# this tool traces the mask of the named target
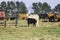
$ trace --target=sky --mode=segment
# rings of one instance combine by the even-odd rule
[[[34,11],[31,9],[33,1],[34,2],[41,2],[42,3],[46,2],[52,7],[50,8],[54,8],[57,4],[60,4],[60,0],[16,0],[15,1],[19,1],[19,2],[23,1],[27,7],[27,8],[29,11],[30,12]],[[0,0],[0,4],[2,1],[7,1],[5,2],[10,1],[14,1],[14,0]]]

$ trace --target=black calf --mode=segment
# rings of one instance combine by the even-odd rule
[[[10,20],[15,20],[17,18],[15,17],[11,17]]]
[[[36,27],[36,22],[38,21],[32,18],[27,18],[28,26],[28,28],[30,24],[33,24],[33,27],[35,25]]]

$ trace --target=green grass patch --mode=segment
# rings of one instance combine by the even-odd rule
[[[60,35],[60,27],[20,27],[16,28],[10,27],[12,28],[6,27],[7,28],[1,27],[0,28],[0,40],[14,40],[27,39],[39,37],[41,37],[45,35],[53,35],[51,36],[56,35]]]

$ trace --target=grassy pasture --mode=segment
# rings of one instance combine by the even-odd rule
[[[8,25],[5,29],[3,26],[0,26],[0,40],[60,40],[60,28],[59,24],[60,24],[59,22],[51,22],[53,23],[49,22],[40,22],[42,21],[39,22],[40,26],[38,27],[33,27],[31,24],[30,27],[27,27],[27,23],[26,20],[21,20],[19,21],[18,19],[18,27],[17,28],[13,26],[9,27]]]

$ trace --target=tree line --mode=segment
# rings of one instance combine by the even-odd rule
[[[26,6],[24,2],[15,1],[17,2],[12,1],[8,1],[7,3],[4,1],[2,1],[0,5],[1,6],[0,9],[3,9],[1,10],[5,11],[6,15],[14,15],[12,16],[17,15],[14,13],[27,13],[28,11]]]
[[[28,13],[27,7],[26,6],[24,2],[22,0],[21,2],[17,1],[16,2],[12,1],[8,1],[7,3],[4,1],[2,1],[0,5],[2,8],[6,13],[7,15],[10,11],[10,13],[14,14],[15,11],[19,13]],[[36,3],[32,3],[32,7],[31,8],[33,9],[34,13],[40,14],[41,13],[45,13],[53,11],[60,12],[60,4],[58,4],[54,7],[56,8],[51,9],[51,6],[47,4],[49,3],[43,2],[45,3],[37,2]],[[0,9],[1,9],[1,8],[0,7]]]
[[[55,12],[60,12],[60,4],[58,4],[54,7],[56,8],[51,9],[51,8],[50,4],[49,6],[47,2],[42,3],[40,2],[36,3],[33,3],[32,5],[33,7],[32,8],[34,11],[34,13],[39,13],[37,14],[42,13],[43,13],[52,12],[50,11]]]

